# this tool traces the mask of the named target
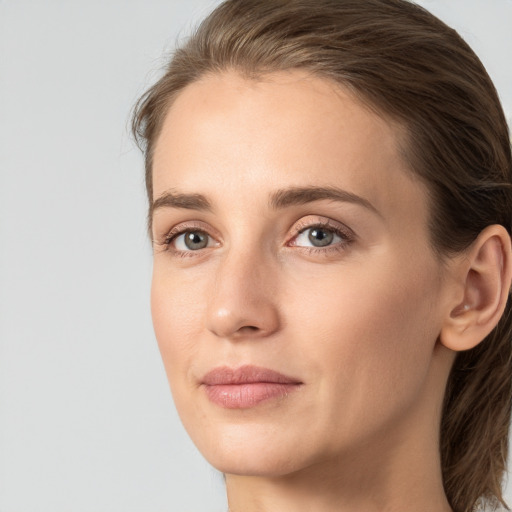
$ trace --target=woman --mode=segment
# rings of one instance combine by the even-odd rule
[[[503,503],[501,484],[506,462],[511,390],[511,325],[509,295],[511,280],[512,161],[506,122],[494,88],[479,59],[455,32],[420,7],[403,0],[227,0],[216,9],[172,59],[164,76],[139,100],[134,117],[134,132],[145,149],[150,232],[154,245],[152,308],[155,331],[178,412],[193,441],[209,462],[224,473],[231,512],[278,511],[467,511]]]

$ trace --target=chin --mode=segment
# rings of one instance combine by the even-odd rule
[[[191,436],[198,449],[209,463],[218,470],[226,474],[253,476],[280,477],[297,471],[310,464],[307,454],[298,448],[297,440],[283,431],[277,431],[267,427],[245,429],[239,426],[224,432],[211,432],[207,438]]]
[[[277,457],[274,455],[267,457],[252,455],[243,456],[223,453],[219,455],[211,457],[205,457],[209,463],[219,471],[225,474],[244,476],[275,478],[285,476],[300,470],[306,466],[295,460],[290,460],[290,456]]]

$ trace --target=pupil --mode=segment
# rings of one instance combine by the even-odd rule
[[[320,247],[328,245],[332,242],[333,234],[325,230],[318,228],[314,228],[316,229],[311,230],[309,237],[308,237],[313,245]]]
[[[205,235],[199,232],[188,232],[185,237],[185,245],[190,249],[201,249],[207,246],[207,239]]]

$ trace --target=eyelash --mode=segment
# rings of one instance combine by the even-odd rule
[[[322,253],[325,255],[344,251],[349,244],[354,241],[355,235],[349,228],[342,229],[328,221],[319,221],[321,222],[299,224],[296,228],[296,232],[293,236],[292,240],[296,239],[303,232],[317,228],[323,229],[331,232],[342,240],[336,244],[322,247],[308,247],[291,245],[310,254],[317,254]],[[210,237],[212,236],[203,228],[195,225],[187,225],[170,231],[162,242],[157,244],[165,247],[164,251],[171,252],[174,256],[181,257],[196,257],[203,249],[183,251],[172,249],[172,242],[179,236],[188,232],[198,232]]]
[[[174,240],[179,236],[185,233],[190,232],[198,232],[207,235],[208,237],[212,237],[206,230],[201,227],[194,225],[186,225],[179,228],[175,228],[168,233],[163,242],[158,245],[162,245],[166,248],[163,250],[170,252],[175,256],[182,257],[192,257],[196,256],[196,253],[200,253],[202,250],[192,251],[193,250],[185,251],[171,249],[171,245]]]
[[[312,247],[294,246],[306,251],[310,254],[317,254],[321,253],[325,254],[338,253],[344,251],[349,244],[354,241],[355,235],[352,230],[346,227],[344,229],[327,221],[320,221],[312,224],[307,222],[299,223],[296,228],[296,233],[292,236],[294,241],[298,236],[306,231],[318,228],[329,231],[338,236],[342,240],[334,245],[332,245],[321,247]]]

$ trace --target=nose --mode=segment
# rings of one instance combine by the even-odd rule
[[[261,255],[247,252],[237,254],[233,251],[219,263],[212,281],[213,284],[208,302],[206,328],[219,338],[237,340],[251,338],[260,338],[269,336],[279,329],[280,321],[276,289],[277,282],[276,277],[277,268],[267,261]]]

